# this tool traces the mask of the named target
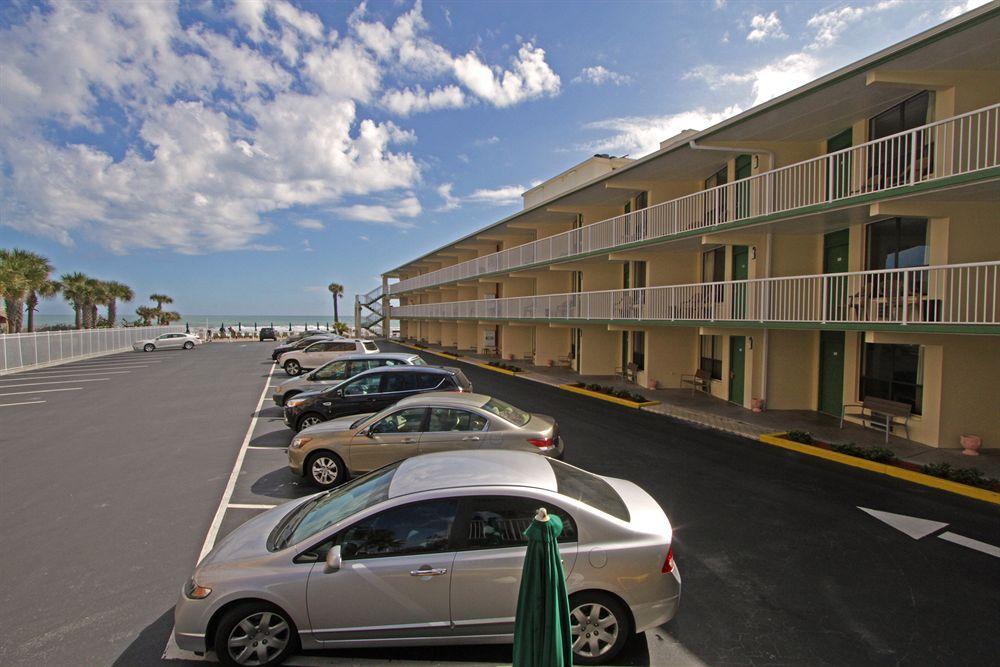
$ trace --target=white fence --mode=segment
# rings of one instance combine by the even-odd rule
[[[388,288],[392,294],[584,255],[684,233],[820,204],[826,204],[1000,166],[1000,131],[1000,103],[984,108],[870,142],[766,172],[649,207],[394,283]]]
[[[182,325],[93,329],[0,335],[0,347],[2,351],[0,358],[0,375],[97,356],[130,350],[133,342],[154,337],[163,333],[184,331]]]
[[[1000,261],[977,263],[695,284],[400,306],[393,311],[393,318],[524,320],[634,321],[639,322],[673,321],[901,325],[959,325],[996,327],[995,334],[1000,332]]]

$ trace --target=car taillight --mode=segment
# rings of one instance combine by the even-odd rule
[[[661,570],[662,574],[667,574],[672,572],[674,568],[673,556],[672,549],[672,544],[668,550],[666,557]]]
[[[546,438],[542,439],[540,438],[536,439],[532,438],[527,441],[538,448],[548,448],[553,446],[554,438]]]

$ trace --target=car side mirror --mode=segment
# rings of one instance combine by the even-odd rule
[[[326,556],[324,569],[326,573],[330,573],[338,571],[342,566],[341,545],[335,545],[329,549]]]

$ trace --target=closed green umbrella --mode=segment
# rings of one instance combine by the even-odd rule
[[[528,543],[522,574],[515,622],[513,660],[514,667],[564,667],[572,665],[572,643],[569,606],[564,573],[557,541],[564,525],[558,516],[549,515],[543,507],[525,532]]]

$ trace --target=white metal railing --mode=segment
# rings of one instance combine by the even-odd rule
[[[1000,103],[988,107],[743,179],[451,266],[399,281],[389,286],[390,295],[493,273],[498,273],[656,239],[824,203],[829,203],[1000,166],[998,151]]]
[[[989,262],[693,284],[401,306],[393,310],[393,318],[524,320],[576,320],[656,322],[661,321],[855,324],[1000,326],[1000,261]]]
[[[367,293],[359,296],[359,298],[362,304],[367,306],[380,299],[383,294],[383,288],[381,284]]]
[[[130,350],[133,342],[154,337],[163,333],[184,331],[182,325],[89,329],[0,335],[0,375],[68,362],[84,358]]]

